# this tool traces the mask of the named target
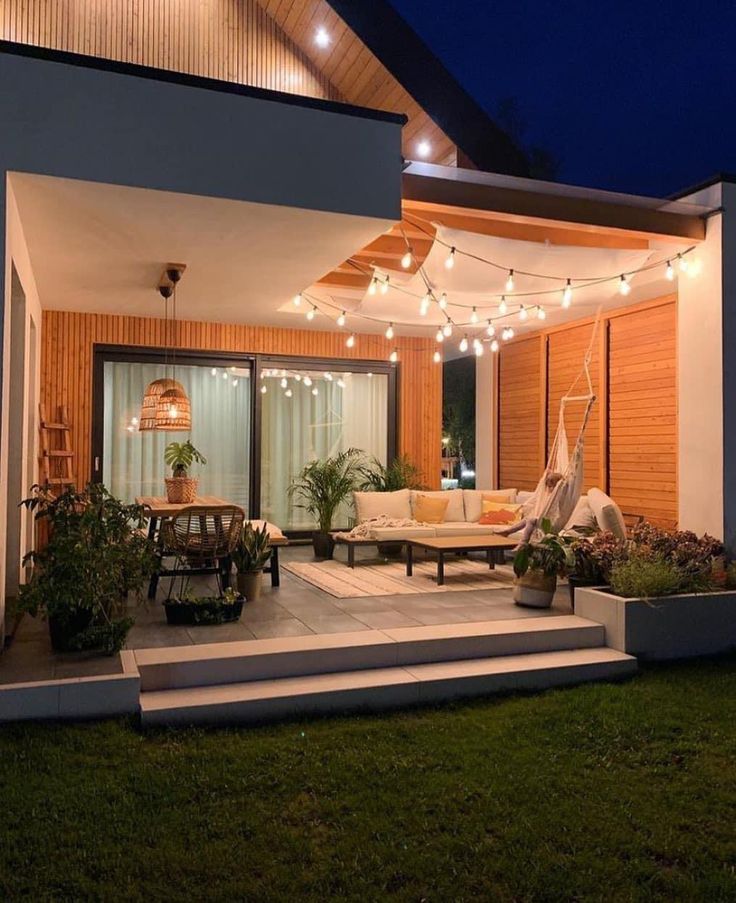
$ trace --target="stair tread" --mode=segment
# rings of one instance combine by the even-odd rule
[[[323,634],[255,640],[247,640],[224,643],[202,644],[195,646],[154,648],[134,650],[139,669],[163,664],[201,661],[309,651],[321,651],[349,647],[367,647],[376,645],[467,638],[478,636],[500,636],[585,629],[600,631],[602,626],[596,622],[573,615],[539,617],[460,623],[332,634]]]
[[[216,704],[273,700],[286,697],[297,698],[317,694],[384,687],[428,681],[469,678],[496,674],[500,675],[569,667],[630,663],[634,668],[636,659],[626,654],[606,647],[590,648],[421,664],[345,672],[339,672],[236,683],[142,692],[140,701],[142,713],[188,708],[198,708]]]

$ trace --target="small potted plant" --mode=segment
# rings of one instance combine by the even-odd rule
[[[318,529],[312,533],[312,538],[315,557],[319,559],[331,559],[334,551],[334,540],[330,533],[338,507],[349,501],[361,475],[360,464],[364,453],[357,449],[350,448],[334,456],[309,462],[293,481],[288,490],[290,496],[296,496],[299,500],[297,507],[303,508],[317,521]]]
[[[540,539],[521,544],[516,551],[513,562],[515,576],[513,597],[516,604],[527,607],[540,608],[550,608],[556,589],[557,577],[565,573],[565,570],[573,565],[573,554],[569,545],[556,533],[552,531],[551,522],[547,519],[542,519],[540,526],[542,534]]]
[[[214,596],[198,597],[185,586],[178,595],[164,601],[164,607],[168,624],[174,626],[208,626],[238,621],[241,617],[244,599],[231,588],[226,589],[222,596]]]
[[[237,570],[236,581],[238,592],[248,601],[256,601],[260,596],[262,586],[263,570],[271,555],[270,539],[266,527],[254,528],[250,523],[246,523],[238,543],[232,553],[232,558]]]
[[[189,476],[189,469],[193,463],[206,464],[206,459],[193,445],[190,440],[182,443],[172,442],[167,445],[164,452],[165,463],[172,468],[172,476],[165,478],[167,497],[170,504],[191,504],[195,499],[197,493],[198,479]]]

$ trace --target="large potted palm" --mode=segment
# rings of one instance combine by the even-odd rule
[[[350,448],[334,456],[313,461],[306,465],[291,484],[288,491],[290,496],[297,499],[297,506],[305,510],[316,520],[318,529],[312,532],[312,539],[315,557],[319,559],[331,559],[334,551],[334,540],[331,533],[335,516],[340,506],[349,500],[361,476],[360,465],[364,453],[358,449]]]

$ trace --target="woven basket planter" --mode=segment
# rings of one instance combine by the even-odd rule
[[[198,482],[198,478],[182,477],[165,478],[167,497],[168,502],[172,504],[189,504],[193,503],[197,494]]]

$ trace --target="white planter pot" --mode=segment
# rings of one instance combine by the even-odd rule
[[[577,587],[575,591],[575,615],[603,624],[608,646],[646,660],[664,660],[722,653],[736,649],[736,591],[721,590],[717,592],[663,597],[649,600],[624,598],[598,588]]]

